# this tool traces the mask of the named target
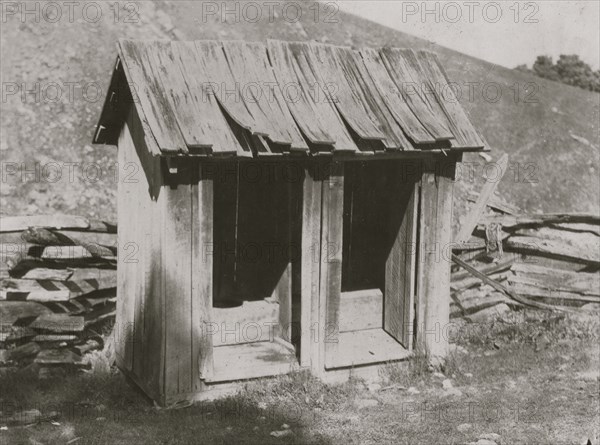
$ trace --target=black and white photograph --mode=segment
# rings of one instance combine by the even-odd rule
[[[600,0],[330,0],[94,0],[0,0],[0,445],[600,445]]]

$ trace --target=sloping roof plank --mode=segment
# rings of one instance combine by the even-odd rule
[[[264,44],[233,41],[228,41],[223,43],[225,53],[236,82],[241,86],[242,99],[246,104],[248,109],[261,115],[261,119],[268,125],[269,139],[276,144],[290,145],[292,149],[304,151],[308,151],[308,146],[296,124],[284,100],[268,60],[266,48]]]
[[[197,126],[199,131],[205,136],[214,154],[220,154],[237,153],[243,155],[246,151],[237,140],[233,130],[227,121],[214,97],[205,90],[202,80],[207,78],[202,66],[199,62],[196,47],[193,42],[171,42],[174,70],[179,70],[183,84],[180,92],[174,92],[180,103],[187,108],[193,119],[187,121],[186,125]]]
[[[437,141],[418,119],[408,105],[383,64],[381,57],[378,51],[373,49],[362,49],[361,53],[364,63],[389,111],[411,140],[417,144],[431,144]]]
[[[187,147],[178,126],[171,106],[156,72],[156,65],[149,57],[142,42],[135,42],[121,39],[120,44],[122,62],[124,62],[130,83],[135,89],[138,99],[153,133],[161,152],[172,153],[188,153]]]
[[[451,125],[452,130],[456,137],[456,142],[463,146],[460,148],[484,148],[484,143],[472,125],[463,108],[459,103],[446,77],[440,67],[439,61],[433,53],[426,51],[418,51],[417,56],[425,72],[435,85],[434,92],[439,102]]]
[[[282,90],[284,99],[291,113],[301,130],[309,141],[316,146],[334,146],[334,151],[358,151],[357,147],[333,104],[328,101],[306,56],[306,52],[310,50],[307,44],[299,43],[291,43],[269,40],[268,45],[268,52],[274,69],[274,73]]]
[[[406,102],[422,124],[433,135],[437,141],[445,141],[453,138],[454,136],[444,121],[436,113],[427,97],[422,91],[423,85],[423,80],[420,73],[413,68],[405,59],[401,51],[397,49],[389,48],[385,48],[380,51],[384,64]]]
[[[320,44],[310,44],[307,48],[306,52],[309,61],[314,70],[318,74],[317,78],[344,119],[357,134],[360,138],[368,140],[385,140],[386,136],[381,129],[371,110],[367,109],[365,104],[361,99],[360,89],[357,85],[356,72],[348,71],[337,56],[337,47]]]

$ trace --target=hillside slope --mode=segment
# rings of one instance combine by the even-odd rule
[[[3,213],[46,211],[76,212],[115,219],[116,155],[114,147],[91,147],[90,142],[103,97],[95,98],[95,88],[85,85],[97,85],[105,91],[116,54],[114,44],[119,37],[155,39],[239,39],[261,41],[270,38],[289,40],[310,40],[352,46],[391,46],[429,49],[436,52],[462,95],[460,99],[476,127],[489,143],[492,158],[498,159],[505,152],[510,154],[511,168],[498,189],[507,199],[529,211],[600,211],[599,142],[600,95],[500,67],[339,11],[334,17],[337,23],[325,23],[324,9],[316,21],[314,3],[303,3],[302,19],[295,22],[276,8],[273,16],[264,15],[258,24],[230,14],[224,22],[216,15],[202,19],[202,2],[139,2],[139,19],[125,24],[124,12],[115,20],[114,11],[104,6],[102,19],[92,24],[81,18],[72,23],[22,22],[19,17],[9,17],[2,27],[2,85],[25,85],[29,89],[38,82],[46,92],[37,103],[30,92],[23,100],[20,94],[11,94],[2,100],[0,118],[1,129],[0,154],[4,167],[0,195],[0,208]],[[480,188],[485,162],[479,155],[469,155],[459,177],[457,215],[465,211],[465,192]],[[63,98],[51,102],[51,82],[63,85]],[[66,97],[68,82],[77,82],[73,97]],[[38,164],[39,175],[30,170]]]

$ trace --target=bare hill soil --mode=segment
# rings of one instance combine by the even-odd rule
[[[85,9],[86,3],[77,3],[71,18],[66,8],[59,20],[48,20],[34,15],[5,14],[1,29],[1,71],[3,95],[0,107],[0,153],[3,177],[0,186],[0,211],[4,213],[69,212],[116,219],[117,168],[115,147],[90,145],[116,54],[115,44],[118,38],[159,39],[239,39],[261,41],[270,38],[289,40],[310,40],[352,46],[427,48],[438,53],[450,77],[457,85],[461,101],[476,127],[488,142],[494,160],[509,152],[511,168],[498,189],[505,198],[528,211],[599,211],[599,136],[598,131],[600,95],[494,65],[342,12],[333,13],[310,2],[304,3],[300,20],[294,22],[291,8],[284,16],[282,3],[271,14],[266,13],[255,23],[230,14],[224,22],[218,14],[202,19],[203,2],[161,1],[136,3],[137,10],[115,9],[113,3],[96,3],[95,7]],[[464,158],[469,164],[461,170],[457,214],[464,214],[466,193],[481,186],[485,160],[476,154]],[[46,3],[41,1],[39,8],[42,13]]]

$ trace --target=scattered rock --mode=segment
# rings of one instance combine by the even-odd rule
[[[449,351],[452,353],[463,354],[467,354],[468,352],[468,350],[464,347],[460,345],[452,344],[450,344],[449,347]]]
[[[580,309],[584,311],[591,312],[600,312],[600,303],[589,303],[584,305],[580,308]]]
[[[445,379],[444,381],[443,379],[442,385],[443,389],[447,390],[453,388],[453,385],[451,380],[449,379]]]
[[[457,426],[457,430],[462,433],[463,433],[471,429],[472,428],[472,424],[468,423],[464,423]]]
[[[464,373],[464,376],[468,378],[473,378],[473,374],[471,373]]]
[[[0,352],[0,364],[6,364],[10,362],[10,352],[9,350],[1,349]]]
[[[290,429],[290,426],[287,424],[285,423],[281,425],[281,428],[284,430]]]
[[[28,425],[32,424],[37,423],[42,420],[42,415],[40,411],[36,409],[22,411],[14,414],[5,421],[10,425]]]
[[[461,391],[457,388],[451,388],[445,391],[445,393],[446,396],[454,396],[459,397],[463,395],[462,391]]]
[[[480,439],[474,444],[477,445],[498,445],[496,441],[485,439]]]
[[[413,387],[409,387],[407,390],[407,393],[412,394],[420,394],[420,392],[417,388]]]
[[[496,355],[497,353],[497,351],[495,350],[486,350],[488,351],[484,351],[483,355],[487,357]]]
[[[444,379],[447,377],[442,373],[438,372],[434,372],[433,374],[433,378],[434,377],[442,379]]]
[[[270,432],[270,436],[277,438],[280,438],[292,435],[294,433],[289,429],[285,430],[273,431]]]
[[[477,438],[480,440],[487,440],[492,442],[497,443],[500,441],[501,437],[499,434],[495,433],[484,433],[486,434],[482,434]]]
[[[373,399],[360,399],[355,402],[356,406],[360,409],[373,407],[378,405],[379,403],[377,400]]]
[[[253,429],[254,432],[259,431],[260,428],[258,426],[254,426]]]
[[[98,417],[94,420],[99,421],[105,421],[106,419],[106,417]]]
[[[381,385],[376,383],[372,383],[368,385],[367,388],[370,392],[376,392],[380,390],[381,389]]]
[[[510,390],[515,389],[517,387],[517,383],[513,380],[510,380],[505,383],[506,388]]]
[[[600,380],[600,372],[597,370],[592,370],[594,369],[591,370],[577,373],[575,377],[578,380],[586,382],[595,382],[599,380]]]

